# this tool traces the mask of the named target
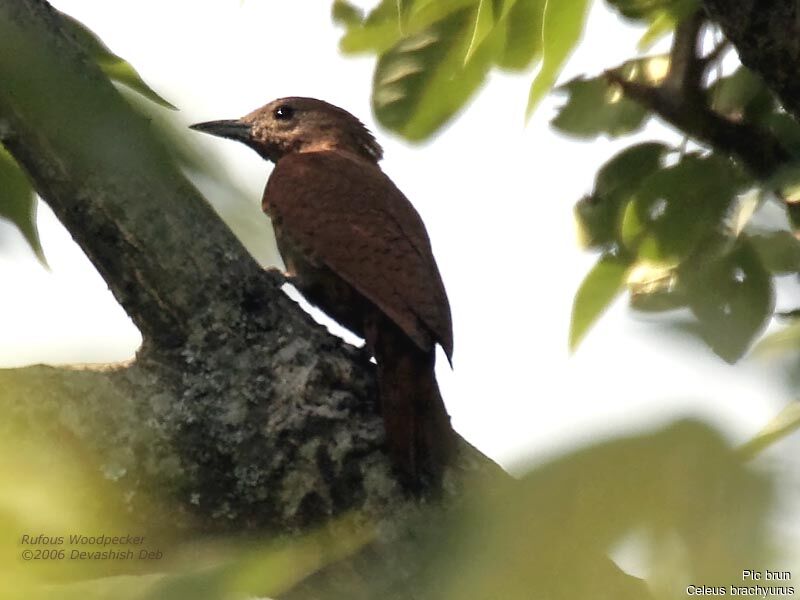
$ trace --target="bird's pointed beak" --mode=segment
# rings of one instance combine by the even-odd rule
[[[250,125],[239,120],[219,120],[199,123],[190,125],[191,129],[216,136],[236,140],[242,142],[250,142],[252,135]]]

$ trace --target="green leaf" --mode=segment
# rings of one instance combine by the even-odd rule
[[[781,143],[796,159],[800,157],[800,124],[794,118],[783,112],[774,112],[765,116],[761,121],[778,139]]]
[[[104,57],[96,57],[98,65],[111,80],[125,85],[152,101],[166,108],[173,110],[178,110],[176,107],[160,96],[148,86],[140,77],[134,68],[128,62],[112,55]]]
[[[633,203],[628,207],[623,217],[622,234],[623,243],[640,257],[657,262],[680,262],[696,249],[699,243],[723,232],[725,227],[725,219],[735,202],[737,194],[747,181],[740,170],[727,158],[712,154],[705,157],[686,155],[674,166],[655,172],[643,181]]]
[[[687,303],[686,295],[678,288],[673,290],[667,286],[660,286],[644,291],[637,291],[631,290],[630,302],[629,304],[632,309],[644,313],[661,313],[678,310],[686,307]]]
[[[568,100],[551,123],[561,132],[583,138],[591,138],[604,134],[614,137],[633,132],[641,128],[649,114],[641,104],[627,98],[617,84],[609,82],[605,75],[589,79],[579,77],[558,88],[559,91],[566,91],[569,95]],[[664,78],[668,70],[669,58],[664,54],[626,62],[615,70],[617,75],[629,81],[654,85]]]
[[[125,85],[152,101],[160,105],[173,110],[178,110],[173,105],[161,97],[144,82],[136,71],[128,62],[111,52],[98,36],[79,21],[68,15],[61,13],[62,24],[64,31],[75,39],[108,77],[114,81]]]
[[[734,237],[738,237],[748,226],[751,221],[764,203],[765,193],[762,188],[754,187],[740,194],[729,216],[728,225],[729,233]],[[779,207],[778,212],[782,212]]]
[[[677,24],[677,20],[668,12],[664,12],[653,18],[646,30],[637,43],[637,49],[641,52],[647,51],[666,35],[672,32]]]
[[[641,312],[664,312],[684,308],[687,304],[688,300],[677,276],[676,269],[673,265],[668,265],[639,261],[633,266],[627,279],[627,283],[630,293],[630,307]]]
[[[382,0],[367,16],[360,24],[354,23],[348,27],[340,42],[340,50],[345,54],[373,53],[380,56],[405,39],[411,38],[440,21],[444,20],[467,8],[474,8],[479,0],[419,0],[410,4],[391,0]]]
[[[606,256],[601,258],[587,275],[576,293],[573,305],[569,338],[569,350],[574,352],[590,328],[621,292],[623,288],[627,271],[629,267],[629,263],[614,257]]]
[[[767,356],[774,353],[796,352],[800,351],[800,320],[794,319],[791,324],[775,332],[765,336],[759,342],[754,349],[754,353],[763,356]]]
[[[36,198],[28,178],[5,148],[0,145],[0,218],[5,218],[12,222],[20,231],[43,266],[47,267],[47,262],[42,249],[36,224]]]
[[[671,0],[667,5],[642,15],[650,22],[647,29],[638,42],[637,47],[638,51],[646,51],[662,38],[673,31],[678,23],[695,12],[699,7],[699,0]]]
[[[416,34],[402,40],[379,58],[374,75],[372,102],[377,119],[381,124],[411,140],[421,140],[430,136],[456,114],[483,82],[502,41],[501,31],[496,30],[476,49],[467,65],[464,60],[470,40],[471,27],[474,22],[476,8],[455,13]]]
[[[639,212],[633,203],[628,203],[624,208],[620,230],[621,236],[621,241],[627,251],[631,251],[638,253],[647,233],[647,223],[641,219]]]
[[[800,226],[800,162],[796,161],[791,162],[778,167],[766,183],[767,189],[774,191],[785,205],[790,223],[795,230]]]
[[[793,154],[793,160],[778,167],[764,185],[765,188],[775,193],[786,207],[786,213],[790,224],[796,232],[800,227],[800,159],[800,124],[786,114],[775,113],[768,116],[766,120],[769,124],[770,128],[786,149]]]
[[[531,85],[526,112],[527,116],[531,115],[543,97],[555,83],[563,65],[578,42],[582,33],[590,4],[590,0],[549,0],[545,5],[542,30],[542,48],[543,56],[541,68]]]
[[[756,234],[750,234],[749,238],[766,269],[775,274],[790,274],[800,272],[800,241],[791,233],[787,231],[775,231],[770,233]]]
[[[621,216],[626,203],[630,201],[644,179],[649,175],[661,168],[662,160],[669,151],[668,147],[660,143],[648,142],[629,147],[616,155],[601,167],[596,178],[593,193],[579,201],[575,208],[576,215],[582,240],[588,247],[601,248],[618,242],[620,235]]]
[[[495,25],[495,18],[493,8],[493,0],[479,0],[479,5],[477,11],[471,40],[464,59],[464,63],[467,63],[472,57],[480,46],[485,40]]]
[[[775,107],[775,101],[760,76],[742,65],[733,73],[716,81],[709,89],[709,94],[712,100],[712,108],[729,119],[738,120],[746,119],[759,120],[771,112]]]
[[[565,91],[569,94],[568,102],[561,108],[550,124],[561,132],[581,138],[594,138],[603,134],[614,137],[634,132],[642,127],[648,115],[648,111],[640,104],[625,97],[620,89],[607,83],[603,77],[588,79],[580,77],[570,81],[558,89]]]
[[[402,31],[395,0],[384,0],[374,8],[362,22],[356,23],[349,23],[346,31],[340,41],[340,50],[346,54],[354,54],[368,52],[381,52],[389,48],[402,37]]]
[[[334,0],[331,12],[331,17],[335,24],[351,27],[362,24],[364,16],[362,10],[345,0]]]
[[[754,339],[766,326],[773,312],[775,299],[772,279],[751,242],[745,237],[740,239],[729,254],[717,260],[704,260],[698,264],[689,264],[682,266],[680,276],[687,289],[690,307],[699,320],[701,334],[716,354],[731,364],[744,355]]]
[[[506,31],[504,47],[495,61],[500,68],[516,71],[528,68],[541,53],[541,33],[545,6],[548,0],[517,0],[512,3],[507,1],[505,6],[510,6],[502,18]]]
[[[400,8],[401,14],[407,15],[407,21],[409,25],[419,29],[427,26],[465,8],[475,8],[480,0],[399,0],[395,0],[398,6],[402,4]],[[494,8],[495,13],[499,12],[496,4]],[[495,2],[499,2],[503,0],[495,0]]]
[[[753,438],[739,448],[739,454],[746,460],[754,458],[764,450],[800,428],[800,402],[795,401],[785,406],[773,420]]]
[[[645,142],[628,147],[617,154],[602,166],[597,175],[593,192],[594,196],[604,198],[622,193],[627,194],[631,192],[641,183],[643,179],[661,168],[664,158],[672,150],[668,146],[660,142]]]
[[[515,600],[641,600],[685,597],[686,585],[699,581],[741,585],[741,564],[770,556],[770,504],[774,499],[770,479],[744,464],[719,432],[700,422],[683,420],[657,431],[603,440],[544,462],[540,461],[511,486],[487,485],[486,492],[470,494],[471,518],[445,555],[451,564],[435,568],[436,573],[457,573],[437,597]],[[613,565],[606,555],[631,538],[635,539],[637,572],[647,573],[647,581],[623,578],[608,569]],[[669,589],[659,589],[659,581]]]

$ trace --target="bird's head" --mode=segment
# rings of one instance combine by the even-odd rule
[[[368,129],[355,117],[345,110],[318,99],[299,97],[288,97],[275,100],[239,119],[206,122],[195,124],[191,128],[202,132],[243,142],[255,150],[264,158],[276,162],[284,155],[292,153],[337,149],[351,152],[375,163],[382,158],[382,149]]]

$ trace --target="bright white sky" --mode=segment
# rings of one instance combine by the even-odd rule
[[[329,3],[316,0],[170,0],[50,0],[57,7],[84,22],[133,65],[153,88],[181,109],[185,122],[238,117],[274,98],[289,95],[314,95],[346,108],[370,125],[386,149],[385,170],[418,208],[427,225],[452,305],[456,340],[453,372],[440,360],[439,381],[455,426],[475,446],[507,467],[542,458],[595,437],[663,423],[677,416],[699,415],[722,427],[737,442],[754,435],[786,402],[785,389],[754,360],[731,368],[699,345],[689,345],[632,315],[621,301],[596,326],[573,357],[566,345],[573,293],[594,259],[577,247],[572,216],[573,202],[590,190],[597,167],[623,145],[605,140],[589,143],[561,138],[547,126],[559,99],[548,98],[526,128],[523,116],[530,76],[496,76],[456,122],[434,141],[415,147],[376,127],[368,106],[373,60],[344,58],[337,53],[338,30],[330,23]],[[0,367],[37,363],[108,362],[131,358],[141,338],[96,272],[44,204],[39,220],[44,249],[53,270],[43,270],[8,226],[0,225],[0,278],[6,292],[0,296]],[[564,79],[583,72],[594,74],[629,57],[639,36],[600,7],[594,10],[586,40],[570,62]],[[253,219],[266,233],[269,224],[257,209],[270,166],[242,145],[197,137],[197,143],[217,150],[232,174],[251,193]],[[654,125],[649,136],[673,135]]]

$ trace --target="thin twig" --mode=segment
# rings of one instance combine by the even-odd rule
[[[670,64],[669,71],[662,85],[686,95],[696,93],[701,88],[704,71],[702,62],[699,56],[699,47],[702,31],[705,24],[705,17],[698,11],[683,21],[679,23],[676,29],[670,54]]]

